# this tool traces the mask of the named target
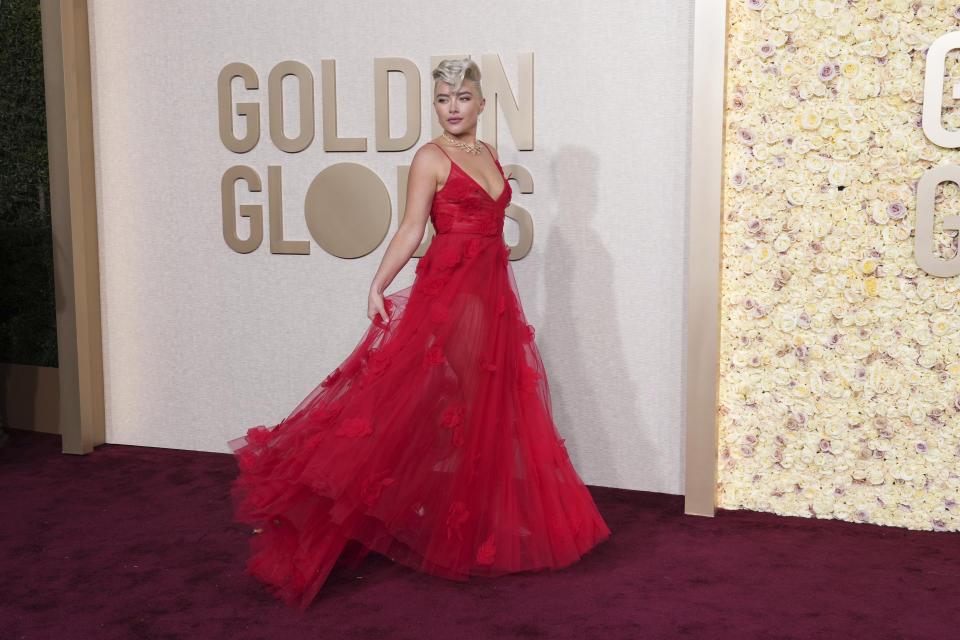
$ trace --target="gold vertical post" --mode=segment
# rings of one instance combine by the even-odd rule
[[[63,453],[82,454],[105,442],[104,385],[100,298],[97,214],[94,167],[91,68],[87,0],[41,0],[47,131],[49,159],[59,362],[60,426]]]
[[[693,87],[691,138],[688,305],[687,310],[685,502],[685,514],[713,516],[715,512],[717,461],[716,451],[721,255],[723,128],[724,124],[727,11],[726,3],[715,0],[695,0]]]

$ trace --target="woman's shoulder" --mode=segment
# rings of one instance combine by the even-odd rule
[[[430,140],[420,146],[415,153],[414,158],[421,157],[441,157],[439,158],[445,157],[445,154],[439,145],[436,140]]]
[[[449,163],[448,158],[442,149],[431,140],[418,148],[411,162],[410,169],[411,175],[433,175],[438,182],[445,176]]]
[[[431,165],[442,166],[447,159],[447,156],[440,146],[432,140],[425,143],[419,147],[413,157],[412,164],[421,165]]]

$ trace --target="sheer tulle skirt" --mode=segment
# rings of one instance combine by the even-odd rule
[[[423,572],[455,580],[566,566],[611,534],[573,467],[552,420],[549,389],[532,328],[524,317],[502,235],[451,233],[437,235],[418,265],[414,285],[386,297],[389,322],[374,321],[351,354],[278,425],[257,427],[229,443],[241,469],[232,489],[236,520],[257,526],[246,572],[267,583],[274,595],[304,610],[338,562],[356,565],[370,549]]]

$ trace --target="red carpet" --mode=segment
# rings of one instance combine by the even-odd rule
[[[89,457],[59,454],[59,437],[12,430],[10,442],[0,450],[0,508],[6,517],[0,530],[0,637],[13,639],[248,638],[589,638],[952,638],[960,616],[955,591],[960,581],[960,534],[917,532],[885,527],[723,510],[714,519],[682,515],[682,496],[590,487],[598,506],[614,534],[572,567],[553,573],[527,573],[460,583],[422,575],[371,553],[356,570],[335,569],[317,600],[304,615],[271,598],[260,583],[241,573],[249,536],[243,525],[230,523],[229,483],[237,471],[230,455],[105,444]]]

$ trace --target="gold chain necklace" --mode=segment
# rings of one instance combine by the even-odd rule
[[[448,136],[445,130],[442,134],[443,138],[454,146],[473,154],[479,154],[483,148],[477,139],[472,145],[457,140]]]

